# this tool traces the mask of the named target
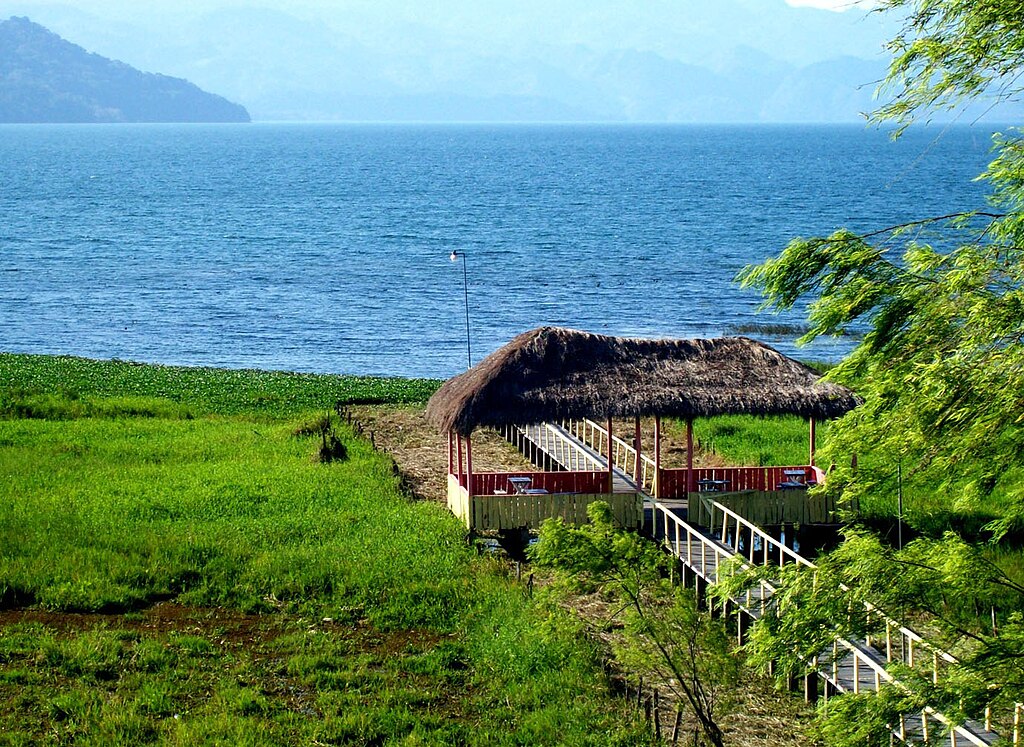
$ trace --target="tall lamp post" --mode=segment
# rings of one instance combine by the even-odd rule
[[[470,321],[468,295],[468,277],[466,261],[466,252],[458,250],[453,250],[450,255],[450,260],[455,263],[460,256],[462,258],[464,282],[465,312],[466,334],[467,358],[468,368],[472,367],[471,347],[470,336]]]

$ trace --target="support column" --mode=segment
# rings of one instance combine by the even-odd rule
[[[705,610],[709,609],[707,594],[707,580],[695,574],[695,581],[694,586],[696,601],[699,608]]]
[[[608,494],[614,494],[614,481],[613,440],[612,419],[609,415],[606,420],[607,438],[607,450],[608,472]]]
[[[467,486],[468,495],[473,496],[472,487],[472,445],[471,434],[467,434],[466,439],[466,464]]]
[[[696,577],[690,566],[680,561],[682,565],[681,578],[683,586],[688,589],[696,586]]]
[[[738,646],[743,646],[747,639],[747,634],[751,621],[749,615],[741,609],[738,609],[736,615],[736,640]]]
[[[655,416],[654,433],[655,470],[653,496],[656,500],[660,500],[661,496],[662,483],[661,466],[661,420],[660,416]]]
[[[815,466],[816,438],[816,422],[814,417],[809,418],[809,465]]]
[[[696,492],[693,477],[693,422],[692,418],[688,418],[686,422],[687,452],[686,492]]]
[[[447,456],[448,474],[450,475],[454,474],[453,440],[453,432],[448,430],[447,439]]]
[[[806,673],[804,680],[804,692],[805,702],[812,704],[817,703],[818,697],[818,673],[812,670]]]
[[[460,482],[464,473],[463,470],[463,441],[462,436],[456,433],[455,437],[457,445],[457,458],[458,462],[457,466],[456,475]]]
[[[641,482],[642,478],[642,442],[641,425],[640,416],[635,417],[635,427],[634,446],[636,453],[634,479],[638,486],[642,488]]]

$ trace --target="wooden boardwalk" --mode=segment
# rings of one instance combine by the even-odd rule
[[[552,462],[563,469],[573,471],[582,470],[607,471],[607,459],[596,448],[577,439],[562,426],[557,424],[544,423],[521,427],[513,427],[527,440],[531,443]],[[630,477],[617,466],[613,466],[613,493],[638,493],[637,487]]]
[[[699,527],[686,522],[686,505],[654,501],[624,468],[614,467],[616,487],[644,494],[652,519],[652,538],[663,543],[682,563],[685,580],[697,587],[699,593],[717,582],[722,564],[777,567],[794,562],[813,569],[815,565],[725,506],[708,497],[700,514],[708,526]],[[811,700],[837,693],[877,692],[884,687],[906,688],[889,671],[890,664],[899,663],[912,667],[930,661],[935,682],[955,659],[869,604],[864,612],[885,627],[885,637],[851,640],[839,637],[809,663],[809,672],[804,683],[806,696]],[[910,744],[941,744],[989,747],[1001,739],[992,729],[988,711],[983,720],[955,724],[939,712],[927,707],[923,712],[905,714],[892,727],[894,736]],[[525,437],[537,445],[550,459],[565,469],[608,469],[601,449],[586,443],[561,425],[546,424],[523,430]],[[741,636],[746,626],[772,611],[772,596],[776,590],[770,581],[762,581],[730,601],[737,613],[737,630]],[[1021,743],[1018,725],[1024,712],[1019,703],[1015,712],[1013,739],[1004,741],[1018,747]]]

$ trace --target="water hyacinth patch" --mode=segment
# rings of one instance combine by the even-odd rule
[[[12,394],[18,393],[18,399],[55,397],[70,402],[92,397],[112,398],[155,398],[186,404],[197,413],[235,414],[253,412],[278,415],[331,407],[337,402],[375,402],[395,404],[425,402],[440,383],[430,379],[410,379],[168,366],[116,361],[99,361],[67,356],[47,356],[0,353],[0,416],[18,415],[13,409]]]

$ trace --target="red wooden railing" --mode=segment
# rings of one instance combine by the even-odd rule
[[[785,471],[804,470],[804,481],[814,483],[824,482],[824,473],[819,469],[810,465],[791,466],[700,468],[692,469],[690,486],[686,486],[687,469],[662,469],[659,496],[665,498],[683,497],[688,492],[697,492],[700,488],[700,482],[706,480],[725,481],[724,485],[716,486],[723,492],[730,492],[750,490],[763,491],[773,491],[792,479]]]
[[[531,479],[531,489],[544,489],[549,493],[572,493],[599,494],[608,492],[608,473],[604,471],[595,472],[591,471],[565,472],[518,472],[476,473],[472,475],[473,484],[472,495],[496,495],[500,491],[513,492],[508,480],[511,477],[527,477]],[[460,486],[466,488],[466,475],[462,474],[458,476]]]

